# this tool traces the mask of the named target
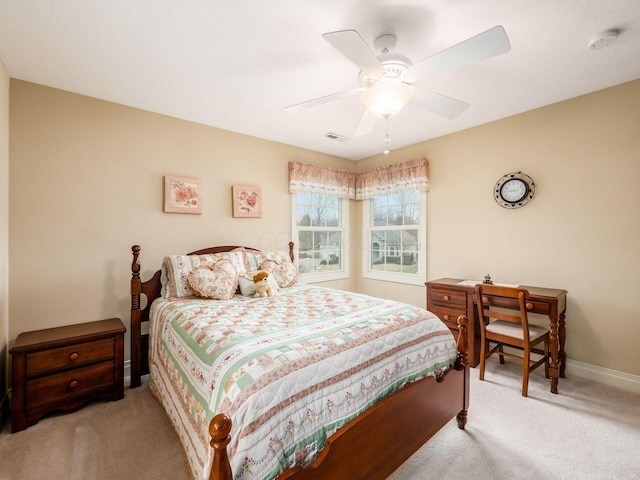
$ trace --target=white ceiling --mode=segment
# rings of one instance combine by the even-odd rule
[[[511,52],[447,73],[439,74],[423,83],[426,88],[472,104],[460,117],[449,121],[410,104],[388,122],[392,150],[625,82],[640,78],[640,0],[189,0],[0,0],[0,56],[10,77],[49,86],[232,131],[355,160],[382,153],[386,128],[382,119],[368,136],[350,138],[363,110],[357,96],[294,113],[283,111],[285,106],[359,86],[358,68],[321,37],[322,33],[355,28],[372,49],[374,38],[386,32],[397,35],[396,51],[417,62],[499,24],[503,26],[511,42]],[[593,35],[612,29],[620,31],[616,42],[604,49],[590,51],[588,44]],[[324,136],[328,131],[347,137],[347,141],[330,140]]]

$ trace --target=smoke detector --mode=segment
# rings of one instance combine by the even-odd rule
[[[617,38],[618,34],[618,30],[611,30],[592,36],[588,45],[590,50],[595,50],[604,48],[615,42]]]

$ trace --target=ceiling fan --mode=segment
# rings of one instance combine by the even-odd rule
[[[374,39],[374,48],[380,55],[375,55],[355,29],[325,33],[322,37],[360,68],[359,79],[361,87],[324,96],[286,107],[286,111],[296,111],[353,96],[358,94],[361,102],[366,108],[353,135],[358,136],[369,133],[373,128],[378,117],[386,119],[396,114],[406,105],[410,103],[449,119],[457,117],[468,107],[468,103],[420,87],[420,81],[432,75],[445,72],[484,60],[510,51],[509,40],[502,26],[497,26],[413,64],[407,57],[397,53],[391,53],[396,44],[396,37],[391,34],[384,34]]]

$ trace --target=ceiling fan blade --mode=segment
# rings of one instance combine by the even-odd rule
[[[345,56],[355,64],[364,72],[373,75],[382,75],[386,72],[375,55],[367,45],[360,35],[354,30],[346,30],[322,34],[323,38],[326,40]]]
[[[366,107],[360,119],[359,123],[354,132],[353,136],[356,137],[368,134],[372,131],[378,118]]]
[[[340,100],[344,98],[358,94],[363,88],[356,88],[324,96],[296,104],[285,107],[285,111],[290,112],[296,112],[304,109],[309,108],[334,101]]]
[[[428,90],[416,87],[415,89],[412,103],[417,106],[443,117],[450,119],[457,117],[469,107],[468,103]]]
[[[497,26],[448,48],[442,51],[416,63],[410,69],[409,74],[414,78],[419,80],[431,75],[445,72],[478,62],[510,51],[510,43],[507,35],[502,26]]]

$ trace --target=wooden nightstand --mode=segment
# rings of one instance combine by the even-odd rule
[[[12,432],[18,432],[36,423],[47,413],[58,410],[71,411],[94,399],[118,400],[124,397],[124,333],[126,329],[118,317],[99,321],[22,333],[19,335],[10,351],[12,358]]]

